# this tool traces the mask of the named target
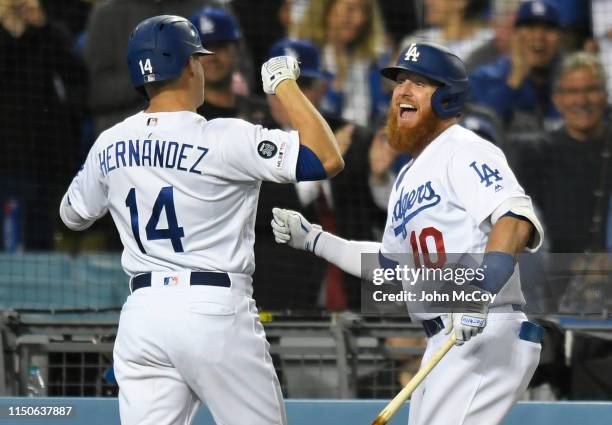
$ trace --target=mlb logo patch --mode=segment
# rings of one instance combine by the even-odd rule
[[[172,276],[170,277],[164,277],[163,283],[165,287],[166,286],[173,285],[173,286],[178,285],[179,281],[179,280],[178,276]]]
[[[144,79],[145,83],[148,83],[156,81],[156,76],[154,74],[150,74],[148,75],[144,75]]]
[[[285,156],[286,143],[282,142],[279,149],[278,154],[278,158],[276,164],[276,168],[278,169],[282,169]]]

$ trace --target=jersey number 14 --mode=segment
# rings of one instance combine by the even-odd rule
[[[175,252],[184,252],[181,240],[184,236],[184,229],[178,225],[174,204],[173,187],[169,186],[161,189],[157,198],[153,206],[152,212],[145,228],[146,232],[147,240],[154,240],[169,239]],[[135,188],[131,188],[128,194],[125,202],[130,211],[131,225],[133,235],[141,252],[147,254],[144,248],[140,237],[139,228],[139,219]],[[162,210],[165,210],[168,228],[166,229],[158,229],[157,227]]]

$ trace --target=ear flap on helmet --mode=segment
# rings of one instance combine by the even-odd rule
[[[431,105],[436,115],[443,119],[455,117],[462,111],[467,95],[467,84],[459,84],[454,86],[444,85],[438,88],[433,94],[431,100]]]

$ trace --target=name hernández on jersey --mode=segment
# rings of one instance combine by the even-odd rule
[[[409,221],[422,211],[426,209],[434,206],[440,203],[441,197],[433,189],[431,180],[426,182],[415,189],[409,190],[404,195],[404,188],[403,186],[399,194],[393,210],[393,219],[400,222],[394,228],[394,235],[398,237],[401,233],[404,240],[407,236],[406,227]]]
[[[106,146],[102,151],[98,152],[98,158],[101,171],[104,176],[114,170],[124,167],[156,167],[174,169],[201,175],[202,171],[198,168],[203,158],[208,153],[208,148],[170,141],[145,139],[141,142],[137,140],[118,141]]]

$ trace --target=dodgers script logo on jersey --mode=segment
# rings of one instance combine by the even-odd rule
[[[394,233],[396,237],[401,234],[403,239],[406,239],[407,235],[406,225],[418,214],[426,209],[431,208],[439,204],[441,200],[441,196],[437,194],[432,185],[430,180],[414,189],[409,190],[404,194],[404,186],[399,193],[398,198],[393,210],[393,220],[400,223],[394,226]]]

